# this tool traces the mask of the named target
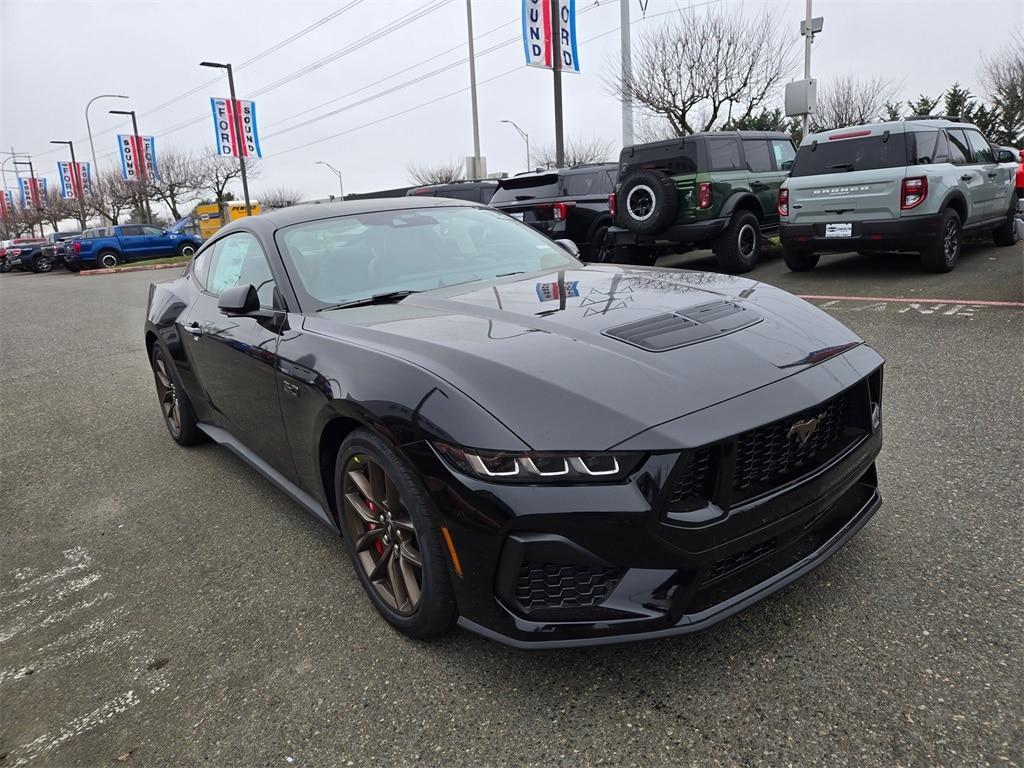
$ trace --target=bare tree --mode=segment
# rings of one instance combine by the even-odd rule
[[[123,214],[131,209],[137,198],[137,193],[133,182],[129,182],[123,179],[119,171],[113,170],[100,172],[93,182],[91,194],[87,196],[85,201],[87,210],[100,216],[113,225],[118,225]]]
[[[304,196],[302,192],[295,189],[284,187],[277,187],[266,191],[260,194],[258,198],[263,209],[270,209],[285,208],[298,204],[302,200]]]
[[[664,120],[675,137],[712,129],[727,122],[746,119],[759,112],[775,97],[795,66],[794,49],[795,39],[783,25],[779,16],[766,10],[755,18],[744,18],[728,8],[719,7],[701,12],[693,8],[682,9],[664,25],[642,35],[633,51],[633,76],[624,82],[615,68],[610,67],[605,78],[610,91],[619,98],[630,98],[643,110]]]
[[[982,81],[989,98],[1000,113],[1000,127],[999,136],[991,137],[998,141],[1024,147],[1024,33],[1019,28],[1013,35],[1010,43],[992,57],[983,56]]]
[[[607,161],[611,155],[612,141],[603,141],[597,138],[587,139],[569,139],[565,146],[564,159],[564,167],[571,167],[591,163],[595,163]],[[544,145],[533,148],[532,154],[532,163],[535,167],[546,168],[552,168],[556,165],[554,147]]]
[[[149,186],[152,199],[162,201],[169,208],[173,221],[182,218],[181,208],[198,198],[204,182],[204,165],[194,153],[171,148],[162,151],[159,160],[159,178],[150,180]]]
[[[239,163],[236,158],[221,156],[209,149],[202,157],[200,161],[201,175],[200,190],[211,194],[217,204],[221,206],[232,197],[227,194],[228,187],[232,185],[235,180],[242,178]],[[246,165],[247,178],[251,180],[259,177],[259,167],[255,159],[249,158]]]
[[[411,164],[407,167],[407,171],[414,184],[421,185],[439,184],[456,182],[464,179],[463,163],[455,160],[430,165],[418,166]]]
[[[77,200],[63,198],[60,194],[59,189],[51,187],[47,192],[40,213],[40,218],[51,226],[54,231],[58,231],[59,223],[67,219],[75,219],[81,221],[79,214],[79,205]]]
[[[817,98],[817,110],[811,116],[811,129],[815,132],[878,121],[888,116],[889,112],[887,107],[894,98],[897,90],[896,85],[885,78],[877,77],[867,80],[859,80],[850,76],[838,76],[819,90]]]

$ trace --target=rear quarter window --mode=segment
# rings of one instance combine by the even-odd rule
[[[905,133],[885,135],[881,134],[859,138],[832,140],[821,140],[799,147],[790,176],[796,177],[902,167],[908,165],[907,143]]]
[[[570,196],[606,196],[613,191],[614,184],[610,175],[604,170],[594,172],[570,174],[564,178],[565,195]]]
[[[708,138],[707,143],[710,170],[715,171],[742,170],[744,166],[740,158],[740,151],[739,142],[732,138]]]

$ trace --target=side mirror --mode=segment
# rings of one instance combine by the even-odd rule
[[[790,171],[793,165],[793,160],[787,160],[782,163],[781,169],[785,171]]]
[[[229,316],[256,316],[261,312],[259,298],[255,287],[251,284],[235,286],[224,291],[219,298],[218,307],[221,312]]]
[[[561,238],[554,241],[556,243],[575,257],[580,259],[580,251],[576,243],[569,239]]]
[[[999,148],[995,152],[995,158],[997,163],[1016,163],[1017,159],[1011,150]]]

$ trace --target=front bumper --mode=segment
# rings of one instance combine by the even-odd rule
[[[926,247],[938,237],[942,219],[941,214],[903,217],[895,220],[852,221],[852,237],[826,237],[826,223],[802,224],[780,223],[780,239],[784,245],[804,251],[827,251],[838,252],[868,250],[919,250]]]
[[[855,535],[881,505],[874,463],[883,439],[879,422],[813,469],[776,487],[733,498],[716,494],[714,501],[682,513],[667,512],[665,501],[679,479],[682,453],[654,453],[626,484],[569,486],[513,486],[478,481],[452,472],[424,445],[410,453],[421,472],[459,557],[461,573],[451,574],[463,627],[517,648],[549,648],[604,644],[669,636],[702,630],[774,593],[824,562]],[[853,362],[839,359],[817,366],[822,382]],[[555,588],[556,603],[531,603],[533,591]],[[743,405],[732,403],[732,412],[743,413]],[[827,391],[813,406],[836,394]],[[862,349],[859,360],[870,359]],[[852,386],[868,385],[864,378]]]

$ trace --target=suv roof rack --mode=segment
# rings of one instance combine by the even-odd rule
[[[941,114],[937,115],[925,114],[914,115],[903,118],[904,121],[919,120],[945,120],[953,122],[964,122],[962,117],[955,115],[949,115]]]

